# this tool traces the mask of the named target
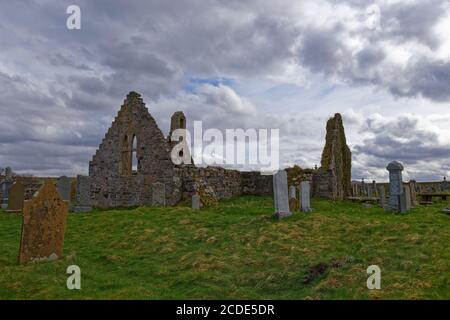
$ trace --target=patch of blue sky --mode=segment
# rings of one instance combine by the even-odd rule
[[[194,93],[195,93],[197,88],[203,85],[207,84],[212,85],[217,87],[220,85],[224,85],[232,87],[234,83],[232,79],[224,77],[203,77],[189,76],[184,86],[183,85],[183,90],[187,92]]]

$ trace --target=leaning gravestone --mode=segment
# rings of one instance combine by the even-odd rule
[[[20,181],[16,181],[12,186],[9,191],[8,203],[7,212],[21,212],[23,207],[23,203],[25,194],[25,187]]]
[[[71,198],[71,179],[65,176],[61,176],[57,181],[56,186],[59,193],[62,199],[70,202]]]
[[[301,211],[304,212],[308,212],[312,211],[310,204],[310,182],[308,181],[302,181],[301,184],[300,188],[301,206]]]
[[[200,196],[198,195],[193,195],[192,198],[192,209],[196,210],[200,209]]]
[[[275,211],[274,215],[279,219],[292,215],[289,209],[288,189],[287,184],[287,174],[285,170],[280,170],[275,174],[273,176],[273,187],[274,199]]]
[[[76,189],[76,204],[73,208],[74,213],[75,212],[88,212],[92,210],[91,204],[90,187],[90,177],[86,176],[79,175],[77,176]]]
[[[152,184],[152,205],[155,206],[165,206],[165,185],[164,183],[156,182]]]
[[[41,189],[35,194],[31,200],[24,202],[23,213],[22,231],[19,254],[19,263],[36,262],[41,261],[56,260],[62,256],[65,229],[68,212],[68,203],[61,198],[56,188],[52,182],[47,181]]]
[[[404,187],[405,201],[405,205],[406,211],[410,211],[411,209],[411,190],[409,185],[405,185]]]
[[[387,169],[389,172],[389,189],[390,193],[389,202],[389,209],[396,211],[400,211],[399,202],[400,197],[403,193],[402,172],[404,168],[402,164],[396,161],[394,161],[388,164]]]

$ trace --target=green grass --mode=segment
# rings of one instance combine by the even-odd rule
[[[406,215],[387,213],[379,208],[364,209],[360,204],[336,203],[314,199],[312,214],[296,213],[288,219],[277,221],[272,218],[273,204],[271,198],[241,197],[220,202],[219,208],[207,208],[196,212],[184,206],[166,208],[138,208],[127,210],[95,211],[91,213],[69,214],[64,247],[65,257],[59,261],[19,266],[17,262],[21,224],[20,216],[0,212],[0,298],[5,299],[450,299],[450,217],[438,211],[446,204],[438,203],[432,206],[416,208]],[[68,290],[66,286],[66,268],[72,264],[79,265],[82,273],[82,290]],[[382,274],[382,290],[368,290],[366,268],[373,264],[380,266]]]

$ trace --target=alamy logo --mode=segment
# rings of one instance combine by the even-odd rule
[[[69,30],[80,30],[81,28],[81,10],[79,6],[75,5],[71,5],[67,7],[66,12],[69,16],[66,21],[66,25]]]
[[[177,165],[184,164],[209,165],[222,165],[252,168],[259,171],[263,174],[272,174],[280,169],[279,162],[279,129],[225,129],[225,134],[219,129],[211,128],[204,131],[202,121],[194,121],[194,137],[192,145],[192,137],[189,131],[185,129],[178,129],[174,130],[170,138],[172,142],[178,142],[173,148],[171,154],[172,162]]]
[[[381,10],[379,6],[374,4],[366,8],[366,13],[365,11],[366,17],[366,27],[370,30],[379,30],[381,27]]]
[[[371,290],[375,289],[380,290],[381,288],[381,270],[379,266],[376,265],[372,265],[367,268],[366,272],[371,275],[367,278],[367,288]]]
[[[67,278],[67,281],[66,283],[69,290],[75,290],[73,289],[80,290],[81,288],[81,269],[76,265],[72,265],[67,268],[66,273],[71,275]]]

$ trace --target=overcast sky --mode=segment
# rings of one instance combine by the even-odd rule
[[[87,174],[88,163],[129,91],[139,91],[164,133],[168,132],[170,116],[176,110],[184,111],[190,124],[195,120],[203,120],[205,128],[280,128],[282,164],[309,167],[319,164],[324,142],[326,120],[337,111],[343,115],[348,143],[353,153],[353,179],[387,180],[386,164],[394,159],[405,163],[405,177],[421,180],[440,180],[450,175],[450,4],[443,0],[382,0],[378,1],[300,0],[284,1],[262,0],[173,1],[161,0],[124,1],[1,0],[0,8],[0,167],[11,166],[15,172],[44,176]],[[66,8],[73,3],[81,8],[81,30],[68,30]],[[377,25],[373,5],[380,9],[380,19]]]

